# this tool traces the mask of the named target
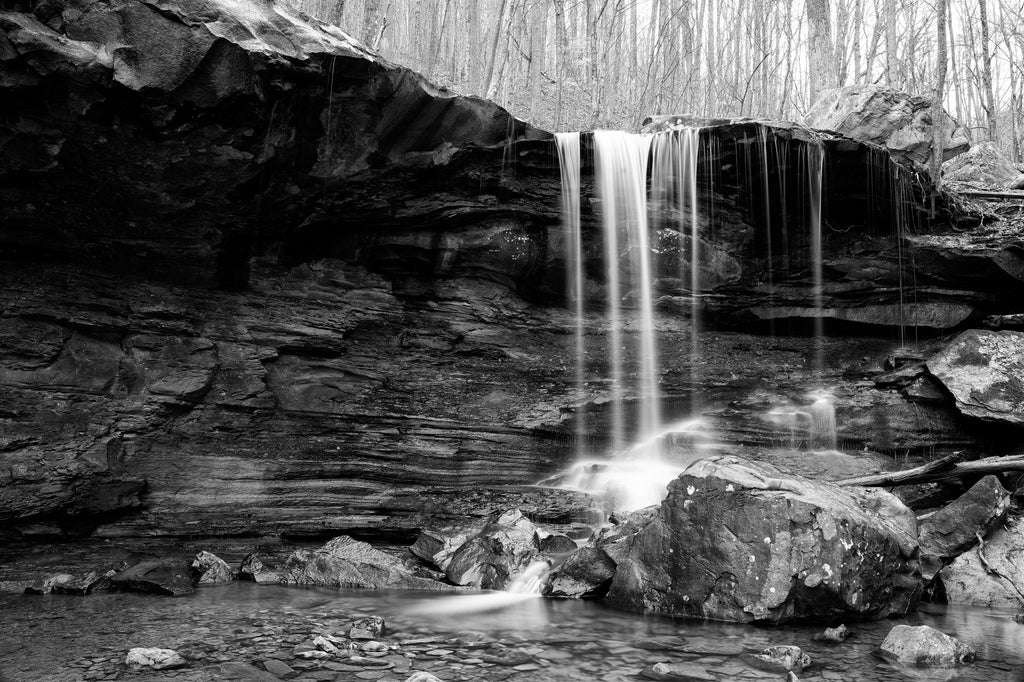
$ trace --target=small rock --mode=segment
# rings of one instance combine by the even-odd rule
[[[370,640],[375,639],[383,633],[385,628],[385,622],[383,618],[378,616],[370,616],[357,619],[353,622],[349,632],[350,639]]]
[[[96,590],[109,586],[109,576],[117,573],[111,572],[101,575],[94,571],[88,573],[82,577],[71,581],[53,585],[53,592],[60,594],[85,595],[89,594]]]
[[[166,669],[180,667],[186,665],[185,659],[177,652],[171,649],[153,648],[131,648],[126,656],[125,663],[131,665],[149,667],[156,669]]]
[[[177,596],[193,593],[190,563],[182,559],[156,559],[142,561],[118,573],[111,578],[111,585],[118,590]]]
[[[200,551],[193,560],[191,566],[193,580],[200,584],[208,584],[230,582],[234,580],[234,574],[228,564],[211,552]]]
[[[285,577],[274,568],[265,563],[262,557],[257,553],[251,553],[244,558],[240,566],[238,574],[239,579],[253,581],[259,584],[273,584],[285,582]]]
[[[800,672],[811,664],[811,658],[798,647],[791,645],[779,645],[766,648],[759,654],[748,654],[743,657],[745,661],[757,668],[772,672]]]
[[[264,668],[269,672],[280,678],[285,679],[298,674],[298,672],[282,661],[274,659],[269,659],[263,662]]]
[[[566,535],[559,533],[551,533],[538,529],[537,533],[538,541],[538,547],[543,554],[550,555],[557,555],[566,554],[576,551],[578,547],[575,541]]]
[[[703,665],[691,662],[681,663],[668,663],[660,662],[644,670],[641,675],[650,679],[661,680],[668,680],[684,682],[718,682],[718,678],[710,674]]]
[[[318,650],[309,650],[305,651],[297,652],[296,656],[303,658],[310,659],[325,659],[330,658],[331,654],[324,651]]]
[[[28,594],[45,595],[50,593],[57,586],[67,584],[74,580],[74,576],[64,573],[52,573],[41,576],[30,586],[25,588],[24,593]]]
[[[389,648],[385,643],[374,640],[370,640],[360,646],[360,650],[364,652],[378,652],[387,651]]]
[[[883,656],[896,662],[935,666],[953,666],[974,660],[977,655],[973,648],[933,628],[924,625],[915,627],[904,625],[896,625],[887,635],[881,646],[881,652]]]
[[[839,643],[845,641],[849,635],[848,630],[845,625],[842,624],[833,628],[826,628],[823,632],[816,635],[812,638],[816,641],[835,643]]]
[[[422,671],[417,671],[408,677],[404,682],[443,682],[439,678],[428,672]]]
[[[334,655],[338,655],[342,652],[338,648],[323,636],[316,636],[313,641],[313,645],[321,650]]]

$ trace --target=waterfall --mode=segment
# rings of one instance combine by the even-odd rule
[[[561,194],[567,269],[570,275],[567,279],[567,300],[572,304],[575,315],[575,381],[580,403],[585,397],[585,351],[584,320],[585,302],[582,242],[580,220],[580,132],[566,133],[557,133],[555,137],[561,174]],[[576,414],[575,435],[577,460],[583,458],[586,439],[586,417],[584,409],[579,409]]]
[[[648,236],[647,173],[651,136],[631,134],[619,131],[594,131],[595,159],[601,207],[607,289],[607,309],[609,329],[609,370],[613,395],[611,440],[614,448],[620,451],[625,445],[623,327],[622,300],[627,292],[623,287],[621,252],[625,249],[629,255],[626,273],[632,296],[639,305],[637,328],[639,367],[638,398],[640,431],[644,438],[656,432],[661,423],[657,381],[658,364],[655,344],[651,268]]]

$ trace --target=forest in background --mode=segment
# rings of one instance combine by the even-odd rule
[[[297,9],[338,26],[394,62],[400,63],[455,91],[491,99],[539,127],[553,131],[604,128],[636,129],[645,116],[662,113],[715,117],[747,116],[800,121],[821,89],[861,83],[877,83],[915,94],[932,95],[944,81],[943,100],[947,110],[971,129],[974,141],[993,140],[1014,161],[1021,162],[1024,125],[1021,104],[1024,93],[1024,0],[285,0]]]

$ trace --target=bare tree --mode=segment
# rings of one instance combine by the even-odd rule
[[[935,70],[937,75],[932,104],[932,135],[933,143],[930,173],[937,189],[941,187],[941,167],[944,155],[945,119],[943,104],[947,65],[947,38],[946,34],[947,12],[947,0],[937,0],[937,52]]]

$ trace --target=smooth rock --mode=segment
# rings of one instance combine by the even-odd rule
[[[847,616],[881,618],[910,611],[922,592],[917,555],[917,531],[915,515],[894,496],[881,490],[846,487],[785,475],[768,465],[751,463],[735,457],[719,456],[693,462],[669,486],[669,493],[656,515],[613,556],[618,566],[606,599],[613,605],[639,611],[744,622],[822,621]]]
[[[429,672],[421,671],[417,671],[408,677],[404,682],[442,682],[442,680]]]
[[[972,661],[977,657],[973,648],[929,626],[920,626],[896,625],[887,635],[880,648],[883,656],[900,663],[909,663],[925,666],[952,666]]]
[[[177,652],[171,649],[155,648],[131,648],[127,654],[125,661],[126,665],[130,665],[160,669],[178,668],[187,664],[186,660]]]
[[[298,674],[298,672],[282,661],[273,659],[268,659],[262,663],[268,672],[282,679],[287,679]]]
[[[978,534],[984,537],[1003,523],[1010,507],[1010,493],[1004,489],[995,475],[987,475],[961,496],[920,523],[919,528],[919,540],[922,558],[922,572],[925,579],[930,580],[939,568],[925,570],[924,566],[941,566],[940,561],[955,557],[977,543]],[[939,560],[925,561],[927,557]]]
[[[814,636],[813,640],[830,643],[840,643],[845,641],[849,635],[848,629],[843,623],[835,627],[826,628],[823,632]]]
[[[154,560],[144,560],[110,577],[112,587],[117,590],[176,596],[191,594],[194,590],[190,562],[186,559],[158,559]]]
[[[908,162],[919,168],[927,168],[931,155],[933,134],[932,129],[931,101],[928,97],[912,95],[877,85],[854,85],[823,92],[805,116],[805,123],[811,127],[835,131],[859,141],[883,145],[894,158]],[[948,160],[970,149],[970,133],[964,126],[944,112],[943,133],[945,138],[943,160]]]
[[[234,580],[234,573],[227,563],[212,553],[205,551],[200,551],[193,560],[191,566],[193,580],[199,584],[206,584],[230,582]]]
[[[998,331],[974,329],[961,333],[941,351],[927,361],[928,370],[952,393],[957,409],[965,415],[987,421],[1016,426],[1024,426],[1024,333],[1010,330]]]
[[[615,563],[602,548],[588,546],[579,549],[568,556],[564,562],[549,573],[543,589],[544,596],[564,598],[582,598],[602,596],[607,589],[615,573]]]

